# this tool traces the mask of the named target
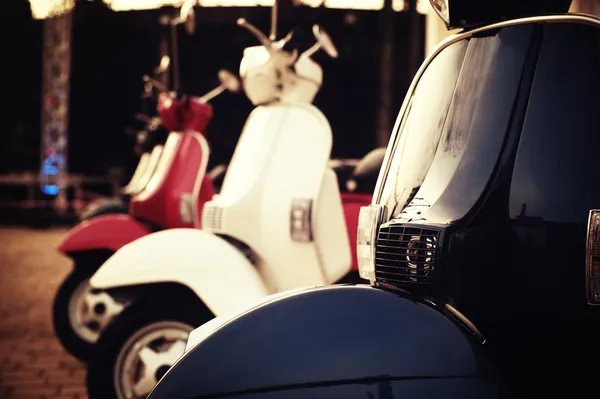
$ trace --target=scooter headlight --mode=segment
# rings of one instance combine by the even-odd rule
[[[370,280],[371,282],[375,282],[375,260],[377,233],[380,225],[385,217],[386,209],[385,205],[372,205],[361,208],[359,215],[357,235],[357,250],[359,274],[361,278]]]

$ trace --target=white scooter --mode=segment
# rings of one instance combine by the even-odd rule
[[[123,247],[104,263],[91,279],[91,285],[116,297],[130,298],[130,305],[112,321],[100,336],[95,357],[88,365],[87,382],[89,398],[141,398],[146,396],[161,376],[184,353],[187,337],[192,330],[220,314],[232,312],[256,302],[271,294],[299,287],[330,284],[338,281],[351,270],[351,253],[341,197],[335,172],[328,166],[332,143],[332,132],[326,117],[311,103],[322,84],[322,69],[309,57],[321,48],[334,58],[338,53],[326,33],[317,26],[312,27],[318,43],[299,56],[297,51],[286,52],[282,48],[292,35],[273,43],[258,29],[242,19],[237,22],[254,34],[263,45],[245,49],[240,71],[245,92],[256,107],[247,120],[225,177],[220,194],[205,204],[202,221],[203,229],[172,229],[150,234]]]

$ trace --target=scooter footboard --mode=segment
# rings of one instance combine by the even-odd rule
[[[261,276],[255,268],[237,248],[218,236],[196,229],[181,228],[161,231],[144,237],[122,248],[103,264],[90,281],[93,288],[108,289],[127,286],[135,286],[165,282],[178,283],[190,288],[203,302],[215,316],[237,310],[242,306],[258,302],[269,294]]]

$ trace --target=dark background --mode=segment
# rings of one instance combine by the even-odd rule
[[[125,134],[125,128],[134,125],[133,114],[141,110],[139,98],[142,88],[142,75],[151,72],[160,60],[159,42],[164,33],[158,21],[161,14],[175,11],[170,7],[148,11],[113,12],[100,2],[77,2],[73,18],[69,137],[69,168],[72,173],[105,174],[110,166],[134,167],[136,159],[133,153],[133,138]],[[295,26],[296,42],[303,51],[315,42],[310,28],[313,23],[320,23],[332,37],[341,55],[337,60],[330,59],[321,51],[313,57],[324,68],[324,83],[314,103],[329,119],[334,134],[333,157],[361,157],[376,146],[376,121],[379,98],[380,40],[381,12],[300,7],[280,14],[279,37]],[[39,169],[39,158],[42,61],[42,21],[32,20],[28,1],[8,0],[0,12],[0,42],[3,56],[0,65],[0,75],[3,79],[2,123],[0,162],[0,173]],[[243,48],[259,44],[250,33],[236,25],[237,18],[244,17],[268,34],[271,8],[220,8],[196,8],[197,26],[193,36],[187,35],[181,26],[179,30],[179,61],[182,87],[192,94],[200,95],[218,85],[217,71],[225,67],[237,74]],[[228,161],[252,106],[244,95],[226,93],[213,100],[215,115],[206,132],[213,151],[209,166]],[[417,18],[419,35],[409,38],[409,14],[405,12],[394,13],[395,43],[394,48],[392,121],[399,109],[415,70],[408,57],[410,39],[421,41],[416,48],[423,49],[424,18],[419,14]],[[350,13],[354,17],[355,23],[348,23]],[[417,56],[419,62],[423,57],[422,53]]]

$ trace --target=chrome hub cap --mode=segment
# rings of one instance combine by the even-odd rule
[[[118,302],[105,292],[99,291],[92,288],[89,282],[89,279],[85,279],[76,289],[70,299],[68,313],[69,321],[75,333],[83,340],[89,343],[95,343],[98,339],[101,332],[115,316],[122,312],[126,305]]]
[[[190,333],[194,328],[188,324],[172,321],[162,321],[148,325],[137,332],[124,344],[117,358],[114,373],[115,390],[119,399],[141,399],[146,397],[171,366],[184,354],[187,340]]]

